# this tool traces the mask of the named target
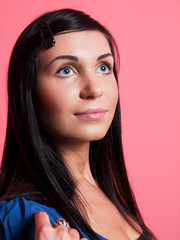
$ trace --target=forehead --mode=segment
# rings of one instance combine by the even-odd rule
[[[104,34],[99,31],[95,30],[85,30],[87,31],[82,31],[63,33],[54,36],[55,42],[55,46],[49,49],[45,49],[41,46],[39,53],[39,60],[45,62],[51,61],[53,58],[59,55],[74,55],[78,57],[79,58],[96,58],[101,55],[107,53],[111,53],[111,50],[108,42]]]

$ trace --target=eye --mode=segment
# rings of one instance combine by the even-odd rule
[[[58,70],[56,74],[61,77],[66,77],[70,76],[74,74],[74,72],[71,67],[65,66],[67,67],[64,67],[59,70]]]
[[[111,65],[110,67],[109,65],[104,63],[105,64],[101,64],[96,70],[96,72],[101,73],[105,73],[106,74],[110,73],[111,69]]]

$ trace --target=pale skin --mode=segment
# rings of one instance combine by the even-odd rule
[[[117,103],[118,97],[118,87],[112,70],[114,61],[108,42],[104,35],[100,31],[90,31],[72,32],[61,34],[55,36],[56,46],[46,50],[42,47],[39,53],[39,59],[38,74],[36,90],[36,98],[38,113],[40,119],[43,126],[49,133],[56,147],[63,157],[67,166],[73,177],[77,187],[77,193],[81,193],[86,201],[84,205],[88,218],[89,223],[94,231],[108,239],[115,240],[119,239],[128,240],[137,240],[142,232],[141,228],[135,223],[134,223],[139,232],[133,229],[124,219],[116,208],[107,198],[98,186],[92,176],[89,164],[89,149],[91,141],[98,140],[104,137],[112,121]],[[35,240],[57,239],[76,240],[80,239],[79,233],[74,229],[68,230],[64,225],[53,229],[46,213],[38,212],[35,216],[36,231]]]

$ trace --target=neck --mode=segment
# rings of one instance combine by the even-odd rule
[[[64,159],[65,163],[71,174],[75,182],[79,182],[80,180],[85,179],[92,183],[94,183],[94,180],[91,173],[89,162],[89,154],[90,142],[85,142],[87,143],[75,143],[61,144],[58,146],[58,150],[61,154]]]

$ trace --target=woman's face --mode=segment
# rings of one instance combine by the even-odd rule
[[[41,48],[39,55],[38,75],[36,89],[36,104],[40,121],[44,128],[56,143],[81,142],[87,142],[100,139],[104,137],[112,121],[117,103],[118,97],[118,89],[113,70],[114,59],[113,59],[108,41],[102,33],[98,31],[80,31],[78,32],[71,32],[55,36],[55,46],[47,50]]]

